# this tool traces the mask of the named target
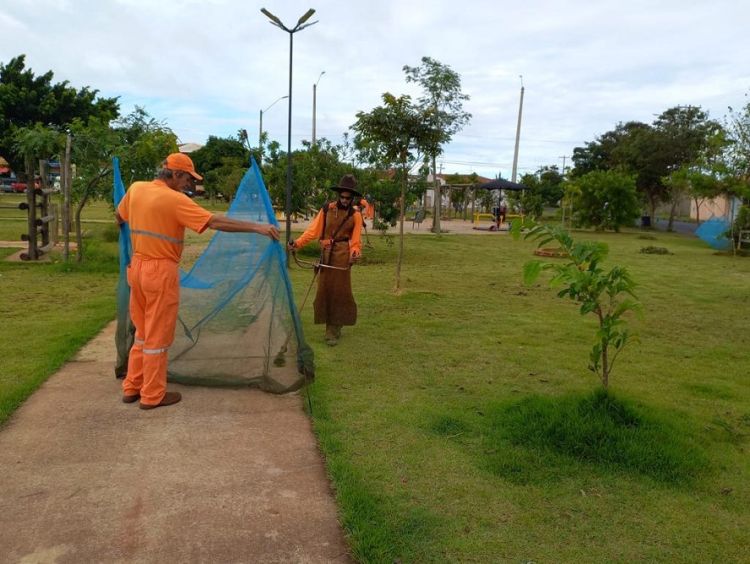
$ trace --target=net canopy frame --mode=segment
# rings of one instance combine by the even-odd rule
[[[255,387],[271,393],[285,393],[297,390],[314,379],[314,354],[305,339],[288,272],[285,251],[280,243],[258,234],[217,231],[189,270],[180,270],[180,305],[174,341],[169,350],[168,381],[191,385],[234,387]],[[257,162],[251,158],[250,166],[243,177],[226,214],[230,218],[279,226]],[[116,341],[119,357],[126,353],[132,343],[133,328],[128,314],[129,290],[127,283],[127,268],[132,254],[129,227],[125,222],[119,230],[120,272],[117,291],[117,320]],[[116,207],[125,194],[119,167],[119,159],[113,160],[114,180],[113,198]]]

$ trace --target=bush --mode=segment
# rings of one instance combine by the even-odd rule
[[[739,232],[742,230],[750,230],[750,206],[744,204],[738,211],[732,230],[726,233],[726,237],[731,239],[733,236],[733,247],[737,247],[739,236]]]
[[[640,215],[640,206],[637,194],[635,180],[633,176],[614,171],[593,171],[575,180],[570,187],[570,194],[573,201],[574,221],[577,225],[585,227],[593,227],[598,230],[608,229],[618,232],[622,226],[631,226]]]
[[[651,254],[668,255],[673,254],[667,248],[663,247],[651,246],[641,248],[640,252],[646,254]]]

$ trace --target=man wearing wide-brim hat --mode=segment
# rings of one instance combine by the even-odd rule
[[[326,325],[325,341],[330,346],[336,345],[341,335],[341,327],[355,325],[357,318],[357,307],[353,296],[351,284],[351,265],[358,261],[361,255],[361,233],[363,220],[361,214],[354,205],[363,195],[356,190],[356,180],[352,174],[342,176],[339,184],[330,188],[339,194],[337,200],[325,204],[318,213],[305,232],[295,241],[289,241],[290,249],[301,248],[313,240],[319,240],[321,247],[321,265],[316,297],[314,303],[314,323]]]

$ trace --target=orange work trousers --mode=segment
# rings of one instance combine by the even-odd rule
[[[127,375],[123,382],[123,395],[133,395],[140,394],[140,403],[147,405],[158,405],[166,393],[168,352],[169,347],[173,343],[179,303],[179,270],[177,262],[167,259],[155,259],[134,255],[126,275],[130,286],[130,316],[136,329],[134,344],[130,351]]]

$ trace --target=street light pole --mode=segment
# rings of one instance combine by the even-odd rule
[[[325,72],[326,71],[322,71],[319,76],[317,80],[313,85],[313,111],[312,134],[312,146],[315,146],[316,140],[316,93],[317,85],[320,80]]]
[[[286,220],[286,240],[287,264],[289,264],[289,254],[288,243],[291,239],[292,186],[292,165],[291,142],[292,110],[292,90],[293,34],[318,22],[304,23],[315,13],[315,9],[310,9],[300,17],[296,25],[291,29],[284,25],[280,19],[264,8],[261,8],[261,12],[270,19],[270,23],[278,27],[289,34],[289,82],[288,105],[288,139],[285,210]]]
[[[259,164],[262,164],[262,144],[263,122],[263,114],[269,110],[274,105],[281,100],[286,98],[289,96],[285,95],[278,98],[264,110],[262,109],[260,110],[259,121],[259,143],[258,147],[259,151],[259,157],[261,161]]]

